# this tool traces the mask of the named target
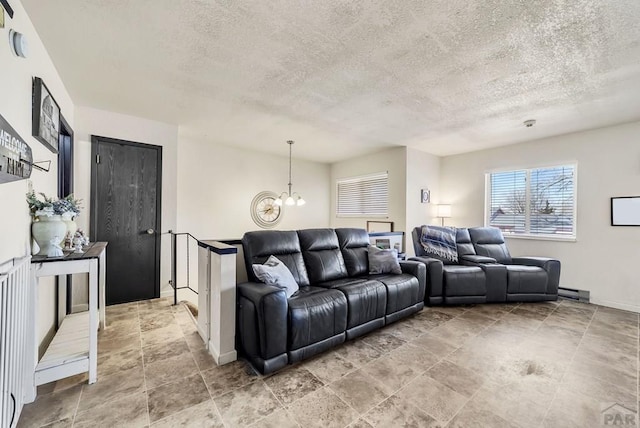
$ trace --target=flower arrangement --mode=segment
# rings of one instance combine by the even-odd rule
[[[38,193],[43,199],[38,198],[34,191],[31,191],[26,194],[26,199],[32,215],[36,217],[44,216],[49,217],[55,215],[60,215],[69,214],[73,217],[77,216],[82,208],[81,204],[82,200],[73,198],[73,193],[62,199],[55,199],[48,197],[42,192]]]

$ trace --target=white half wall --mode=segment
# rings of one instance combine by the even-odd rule
[[[577,242],[531,240],[508,238],[508,245],[513,256],[534,255],[553,257],[562,261],[561,286],[589,290],[593,303],[640,312],[640,290],[637,272],[640,238],[640,227],[611,227],[610,222],[610,197],[640,195],[640,121],[622,125],[550,138],[494,149],[443,158],[441,165],[441,194],[452,204],[453,216],[449,224],[462,227],[482,225],[484,220],[485,172],[501,168],[521,168],[554,165],[577,161]]]
[[[366,221],[394,221],[394,231],[404,231],[406,223],[406,205],[407,183],[406,175],[407,153],[406,147],[398,147],[368,155],[331,164],[331,179],[330,183],[331,199],[330,205],[331,227],[337,228],[343,227],[366,228]],[[336,217],[336,183],[338,179],[368,175],[388,171],[389,185],[389,211],[387,217]]]
[[[32,124],[32,77],[41,77],[61,109],[61,113],[73,128],[74,122],[74,105],[43,44],[19,0],[12,0],[11,4],[15,12],[13,20],[5,12],[5,27],[0,30],[0,62],[1,66],[0,91],[0,113],[32,148],[34,161],[52,161],[49,173],[33,170],[31,179],[35,192],[45,192],[48,196],[57,196],[57,155],[45,148],[41,143],[31,136]],[[0,263],[15,257],[22,257],[30,253],[31,235],[30,230],[31,220],[25,196],[28,190],[27,179],[15,182],[0,184]],[[38,314],[38,335],[40,344],[52,331],[55,320],[55,292],[53,279],[42,278],[38,292],[38,308],[33,308]],[[8,35],[10,28],[25,35],[29,45],[28,58],[17,58],[11,52],[8,41]]]
[[[441,158],[437,156],[415,149],[407,148],[406,153],[406,215],[405,248],[408,258],[415,255],[413,247],[411,232],[414,227],[426,224],[439,224],[440,220],[434,217],[435,213],[435,205],[439,203],[447,203],[442,199],[440,189],[440,166]],[[430,189],[431,202],[427,204],[421,203],[421,189]]]
[[[91,171],[92,164],[91,153],[91,135],[100,136],[162,146],[162,172],[161,233],[176,228],[177,174],[177,149],[178,127],[174,125],[92,108],[78,106],[75,113],[76,121],[74,155],[74,195],[82,199],[84,208],[76,221],[79,227],[88,232],[93,241],[93,233],[89,230]],[[161,236],[161,291],[168,289],[171,276],[171,242],[167,234]],[[74,285],[74,303],[86,301],[86,287]]]
[[[268,154],[194,139],[180,135],[178,155],[177,232],[190,232],[199,239],[240,239],[245,232],[260,229],[251,219],[250,204],[255,195],[262,191],[282,192],[287,190],[288,176],[288,157]],[[282,230],[329,227],[329,186],[330,168],[328,164],[294,159],[292,169],[293,191],[298,192],[307,201],[304,206],[284,207],[283,218],[276,228]],[[283,153],[288,153],[288,149],[283,141]]]

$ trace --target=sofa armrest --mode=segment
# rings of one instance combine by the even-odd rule
[[[487,295],[487,303],[502,302],[507,302],[507,286],[508,278],[507,269],[505,265],[494,263],[480,263],[474,265],[481,268],[485,274]]]
[[[403,273],[409,274],[414,276],[418,279],[419,287],[419,295],[420,301],[423,301],[425,296],[426,282],[426,267],[423,263],[416,261],[402,261],[399,263]]]
[[[288,303],[284,289],[275,286],[252,282],[237,284],[238,304],[238,328],[243,349],[250,356],[257,356],[265,360],[286,353],[287,339],[287,321]]]
[[[460,264],[466,265],[487,264],[497,263],[496,259],[490,257],[478,255],[463,255],[459,257]]]
[[[559,280],[561,268],[561,264],[559,260],[543,257],[516,257],[511,259],[513,264],[532,266],[540,267],[546,271],[548,276],[547,287],[547,294],[552,294],[557,295],[558,293]]]
[[[440,304],[443,300],[443,261],[429,257],[415,257],[410,259],[410,261],[416,261],[424,264],[426,268],[425,297],[425,304]]]

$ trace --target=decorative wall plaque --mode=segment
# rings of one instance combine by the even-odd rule
[[[32,135],[53,153],[58,153],[58,149],[60,124],[60,108],[47,87],[40,78],[34,76],[33,83]]]
[[[1,114],[0,116],[0,183],[5,183],[29,178],[31,174],[33,160],[31,148],[18,134],[5,119]]]

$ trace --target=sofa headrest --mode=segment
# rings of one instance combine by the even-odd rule
[[[468,228],[457,228],[456,233],[456,240],[458,256],[469,255],[475,255],[476,253],[473,245],[471,239]]]
[[[507,264],[511,264],[512,260],[500,229],[491,227],[477,227],[469,229],[469,233],[477,255],[495,258],[498,263]]]
[[[350,277],[365,275],[369,273],[368,256],[368,247],[370,244],[369,235],[366,230],[355,228],[340,228],[335,230],[338,237],[339,244],[348,273]]]
[[[298,234],[294,231],[273,231],[265,230],[245,233],[242,240],[246,269],[248,278],[252,281],[258,281],[252,269],[252,264],[261,264],[265,262],[269,256],[273,255],[282,261],[290,270],[299,286],[309,286],[309,279],[302,255]]]
[[[418,226],[420,227],[415,227],[412,231],[412,238],[414,250],[415,255],[418,257],[425,256],[425,253],[423,248],[420,242],[420,239],[422,231],[422,226]]]
[[[469,233],[472,241],[475,244],[505,244],[504,238],[500,229],[492,227],[475,227],[469,229]]]
[[[297,231],[304,260],[310,282],[314,284],[347,277],[347,270],[340,249],[337,235],[334,229],[305,229]]]
[[[352,248],[367,247],[370,245],[370,241],[369,236],[366,230],[358,228],[339,228],[335,230],[338,239],[340,248]]]
[[[326,229],[305,229],[297,231],[300,243],[300,246],[303,251],[315,251],[324,250],[339,249],[338,239],[334,229],[324,228]]]

